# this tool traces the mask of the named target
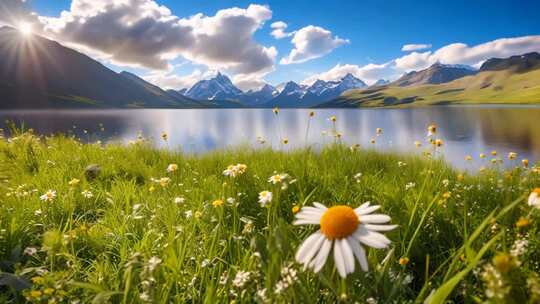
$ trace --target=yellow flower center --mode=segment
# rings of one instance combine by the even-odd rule
[[[536,195],[540,196],[540,188],[535,188],[532,192],[538,194]]]
[[[341,239],[350,236],[356,230],[359,223],[359,219],[355,212],[352,208],[348,206],[341,205],[339,206],[335,206],[327,209],[321,218],[320,223],[320,229],[323,234],[329,239]]]

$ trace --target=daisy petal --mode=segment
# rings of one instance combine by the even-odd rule
[[[299,248],[295,256],[296,260],[300,263],[305,264],[311,260],[311,259],[320,248],[321,243],[324,237],[320,232],[316,232],[307,238],[302,244]]]
[[[391,242],[389,239],[382,234],[377,232],[370,231],[361,226],[360,226],[354,234],[355,237],[361,242],[371,247],[380,249],[382,248],[386,248]]]
[[[299,219],[295,221],[294,220],[293,225],[318,225],[320,222],[320,220],[314,219]]]
[[[369,207],[370,203],[371,202],[366,202],[364,203],[355,209],[356,213],[357,212],[366,208]]]
[[[398,227],[398,225],[385,225],[367,224],[360,224],[363,226],[367,229],[369,230],[376,231],[389,231],[394,229]]]
[[[357,215],[364,215],[369,214],[379,209],[380,209],[380,205],[375,205],[373,206],[367,207],[362,209],[358,211],[355,211]]]
[[[324,213],[324,210],[322,210],[318,208],[307,206],[306,206],[301,209],[301,212],[309,212],[320,213],[320,214]]]
[[[350,235],[347,239],[348,243],[352,250],[359,263],[361,268],[363,271],[367,272],[369,268],[365,250],[364,249],[358,242],[358,241],[351,236]]]
[[[318,254],[314,260],[312,261],[310,266],[313,267],[313,271],[316,273],[320,271],[322,269],[326,262],[328,256],[332,247],[333,242],[327,239],[325,239]]]
[[[346,273],[353,273],[355,268],[355,262],[352,250],[348,243],[346,239],[341,239],[339,241],[344,259],[345,264],[346,268]]]
[[[345,263],[341,248],[340,244],[339,246],[339,241],[335,241],[337,242],[334,242],[334,262],[339,274],[342,278],[345,278],[347,273],[346,272]]]
[[[317,207],[317,208],[323,210],[321,211],[326,211],[327,209],[328,208],[324,205],[318,202],[314,202],[313,205]]]
[[[306,267],[308,264],[313,258],[321,248],[322,242],[323,242],[325,238],[323,234],[319,232],[315,232],[314,235],[318,236],[317,237],[311,240],[311,242],[306,246],[309,247],[302,252],[298,251],[298,253],[296,257],[298,262],[304,264]]]
[[[391,219],[389,216],[381,214],[373,214],[369,215],[365,215],[360,218],[361,223],[374,223],[376,224],[389,222]]]

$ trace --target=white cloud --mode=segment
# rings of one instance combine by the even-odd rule
[[[388,79],[395,78],[398,76],[393,68],[393,62],[390,62],[382,64],[374,64],[372,63],[362,66],[350,64],[338,64],[329,70],[322,73],[313,75],[305,79],[302,84],[310,85],[318,79],[329,81],[339,80],[349,73],[369,84],[373,83],[380,79]]]
[[[187,75],[181,76],[173,72],[162,72],[158,71],[142,77],[145,80],[164,89],[170,89],[179,90],[185,88],[189,89],[197,82],[203,79],[213,76],[213,72],[211,71],[202,72],[201,70],[195,69],[191,74]]]
[[[433,52],[426,52],[420,53],[414,52],[400,58],[396,59],[396,68],[406,71],[415,70],[426,68],[436,62],[447,64],[464,64],[474,66],[478,66],[487,59],[497,57],[502,58],[536,51],[540,51],[540,35],[534,36],[527,36],[511,38],[503,38],[472,46],[462,43],[455,43],[447,45]]]
[[[281,39],[287,37],[289,37],[295,34],[295,32],[288,32],[290,33],[285,32],[285,31],[288,26],[285,22],[281,21],[278,21],[271,24],[272,31],[271,34],[275,39]]]
[[[300,63],[321,57],[329,53],[339,46],[349,43],[349,40],[342,39],[336,36],[334,37],[331,32],[321,27],[310,25],[297,31],[294,35],[291,41],[294,46],[294,48],[287,57],[281,59],[280,64],[287,64]]]
[[[487,59],[496,57],[503,58],[533,52],[540,52],[540,35],[511,38],[505,38],[499,39],[474,46],[469,46],[465,44],[459,43],[450,44],[435,51],[415,52],[406,55],[383,64],[369,64],[362,66],[347,64],[339,64],[328,71],[313,75],[303,81],[304,85],[312,83],[317,79],[328,80],[336,80],[341,78],[348,73],[350,73],[370,84],[381,78],[389,80],[394,80],[404,73],[414,70],[420,70],[428,67],[437,62],[445,64],[463,64],[472,66],[477,68]]]
[[[40,17],[45,33],[52,38],[65,42],[85,46],[105,54],[114,63],[128,65],[136,65],[155,70],[166,70],[170,68],[168,61],[180,56],[196,63],[203,64],[212,69],[222,69],[234,74],[252,74],[263,75],[273,69],[277,51],[274,47],[266,47],[259,44],[253,39],[253,34],[273,15],[269,7],[258,5],[250,5],[246,8],[232,8],[220,10],[213,16],[197,14],[188,18],[178,18],[166,7],[158,4],[152,0],[73,0],[69,11],[63,11],[59,17]]]
[[[429,49],[433,46],[430,44],[406,44],[405,46],[404,44],[401,50],[404,51],[415,51],[427,49]]]

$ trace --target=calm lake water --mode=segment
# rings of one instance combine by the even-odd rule
[[[309,133],[306,140],[309,109],[282,109],[277,117],[268,109],[149,110],[96,110],[0,111],[0,128],[5,128],[5,121],[10,120],[33,129],[40,134],[73,133],[84,141],[134,140],[140,131],[144,136],[154,138],[156,143],[164,145],[160,138],[161,132],[167,132],[169,139],[168,147],[181,149],[187,152],[196,153],[248,144],[259,146],[258,137],[264,138],[268,144],[281,149],[280,137],[289,139],[288,149],[309,145],[319,147],[335,140],[332,134],[333,124],[328,118],[334,114],[337,119],[335,125],[344,142],[383,150],[422,151],[414,146],[414,141],[422,141],[426,147],[426,126],[436,122],[439,132],[437,136],[445,141],[443,149],[445,158],[460,168],[477,167],[489,163],[491,150],[499,151],[499,157],[505,157],[510,151],[519,153],[519,159],[527,158],[532,162],[540,160],[540,106],[448,106],[409,109],[333,109],[315,110],[315,116],[311,119]],[[473,155],[473,163],[463,161],[466,154]],[[489,156],[483,161],[477,156],[482,152]],[[376,137],[376,128],[383,128],[383,134]],[[372,138],[376,138],[375,144],[370,143]]]

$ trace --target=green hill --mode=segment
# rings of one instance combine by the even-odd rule
[[[447,83],[411,86],[407,87],[389,86],[378,87],[373,89],[355,90],[348,91],[337,99],[321,106],[323,107],[353,107],[362,106],[366,107],[385,106],[416,106],[450,104],[476,104],[480,103],[487,104],[527,104],[540,103],[540,65],[530,65],[527,69],[523,69],[523,62],[531,63],[531,59],[525,55],[512,57],[507,59],[508,65],[503,69],[491,69],[491,64],[484,67],[475,75],[463,77]],[[525,58],[520,62],[516,62],[515,57]],[[539,53],[532,53],[533,57]]]

